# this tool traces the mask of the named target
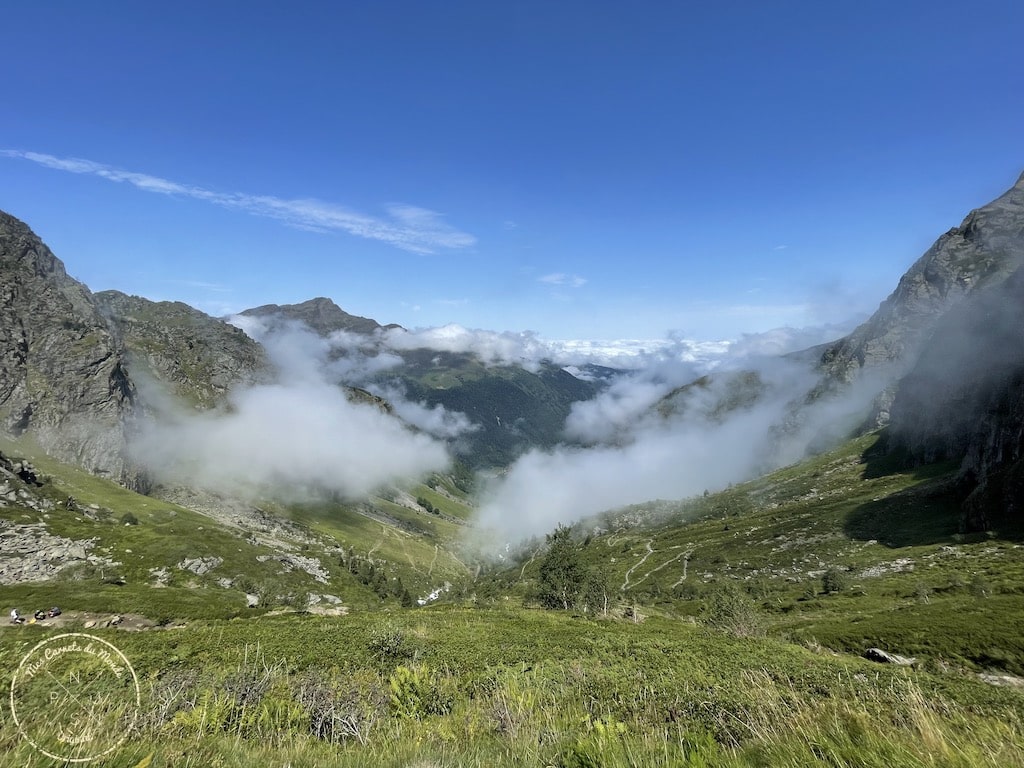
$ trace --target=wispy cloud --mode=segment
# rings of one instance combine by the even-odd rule
[[[547,284],[575,288],[579,288],[588,283],[586,279],[577,275],[570,275],[563,273],[552,273],[538,278],[538,281]]]
[[[276,219],[291,226],[319,232],[344,232],[354,236],[385,242],[412,253],[429,254],[441,249],[456,249],[470,247],[476,243],[476,238],[447,224],[438,212],[403,204],[390,204],[384,207],[388,217],[377,217],[357,212],[336,204],[314,199],[286,199],[273,196],[218,192],[149,175],[120,169],[90,160],[75,158],[61,158],[47,154],[9,149],[0,151],[0,156],[29,160],[45,167],[72,173],[93,175],[115,182],[129,184],[144,191],[191,198],[258,216]]]

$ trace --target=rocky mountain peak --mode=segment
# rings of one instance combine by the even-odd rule
[[[1024,174],[1013,187],[994,201],[969,213],[959,227],[952,228],[940,237],[901,278],[895,290],[881,305],[872,317],[848,336],[825,348],[821,360],[823,369],[838,380],[849,381],[861,369],[897,363],[903,372],[915,363],[918,349],[940,317],[968,294],[997,285],[1024,264],[1022,241],[1024,229]]]
[[[371,334],[383,328],[378,322],[372,319],[349,314],[343,310],[331,299],[323,297],[317,297],[298,304],[284,305],[269,304],[245,310],[242,315],[264,318],[276,318],[302,322],[315,332],[323,336],[339,331],[364,334]]]
[[[0,424],[13,434],[29,433],[45,452],[130,484],[131,471],[124,455],[125,429],[135,408],[135,387],[125,368],[120,348],[88,288],[67,275],[63,264],[22,221],[0,212]]]

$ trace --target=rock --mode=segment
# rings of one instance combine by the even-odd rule
[[[135,388],[125,368],[121,350],[88,288],[67,275],[63,264],[24,223],[0,211],[0,412],[7,414],[4,426],[15,434],[29,433],[48,454],[127,484],[134,472],[125,460],[125,428],[135,409]]]
[[[263,379],[269,370],[264,349],[240,329],[180,302],[156,302],[114,291],[101,291],[93,297],[124,345],[128,369],[145,371],[140,381],[155,380],[165,385],[181,399],[204,409],[215,406],[231,388],[239,384],[251,384]],[[142,399],[152,411],[160,401],[156,398],[146,398],[148,391],[144,389]]]
[[[1008,675],[1000,675],[985,673],[979,673],[978,678],[987,684],[1002,687],[1008,687],[1024,689],[1024,678]]]
[[[183,560],[176,565],[180,570],[186,570],[201,576],[206,574],[218,567],[223,563],[223,558],[215,556],[210,557],[202,557]]]
[[[43,523],[19,524],[0,519],[0,549],[4,556],[0,558],[0,585],[52,580],[68,567],[85,563],[100,567],[114,567],[121,564],[109,558],[93,554],[89,551],[95,546],[95,540],[74,540],[50,534]]]
[[[970,294],[986,291],[1004,280],[1024,264],[1024,251],[1021,247],[1021,232],[1024,225],[1024,178],[1023,174],[1015,185],[998,199],[970,213],[959,227],[948,231],[902,276],[897,287],[870,319],[845,338],[819,349],[822,367],[834,380],[850,381],[862,370],[896,366],[891,382],[915,363],[922,342],[930,337],[938,320]]]
[[[917,663],[917,658],[906,657],[890,653],[878,648],[870,648],[865,651],[863,655],[866,659],[880,663],[894,664],[900,666],[912,666]]]
[[[254,608],[259,606],[260,600],[258,595],[250,593],[246,593],[246,602],[248,608]]]

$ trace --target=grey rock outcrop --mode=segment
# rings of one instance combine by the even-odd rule
[[[156,302],[115,291],[105,291],[95,294],[95,299],[125,347],[127,364],[146,399],[145,381],[159,381],[182,402],[201,408],[214,407],[234,386],[254,383],[268,376],[269,367],[263,348],[239,329],[180,302]]]
[[[205,557],[187,558],[177,564],[178,569],[189,571],[197,575],[203,576],[220,566],[223,562],[223,558],[216,556]]]
[[[135,387],[127,372],[121,350],[87,287],[67,275],[63,264],[24,223],[0,211],[0,425],[15,435],[29,433],[48,454],[133,486],[133,471],[125,457],[126,431],[135,410]]]
[[[891,664],[899,666],[913,666],[917,663],[917,659],[913,657],[905,657],[897,654],[893,654],[878,648],[867,648],[864,654],[864,658],[879,663]]]
[[[1009,522],[1018,525],[1024,522],[1024,327],[1024,267],[995,289],[971,297],[939,323],[910,373],[901,380],[892,409],[889,449],[906,453],[913,464],[955,459],[960,462],[959,485],[964,498],[964,529],[983,530]],[[1024,227],[1021,247],[1024,251]]]
[[[881,305],[871,318],[846,337],[821,349],[821,368],[834,381],[848,382],[865,369],[893,366],[893,380],[915,365],[920,347],[933,333],[938,320],[967,296],[994,288],[1024,264],[1024,251],[1021,237],[1024,224],[1024,178],[1023,174],[1011,189],[992,202],[971,212],[959,226],[948,231],[904,274],[895,290]]]
[[[97,543],[94,539],[84,540],[75,540],[49,533],[44,523],[13,523],[0,518],[0,550],[5,554],[0,560],[0,584],[14,584],[52,580],[72,566],[87,564],[97,568],[112,568],[121,564],[107,557],[91,553]]]

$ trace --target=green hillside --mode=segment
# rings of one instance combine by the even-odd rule
[[[228,618],[281,609],[301,610],[319,594],[339,609],[364,610],[401,602],[405,591],[413,600],[462,577],[469,571],[457,556],[469,507],[464,493],[449,478],[433,477],[428,485],[393,490],[391,499],[371,498],[358,504],[327,501],[288,506],[269,501],[247,504],[227,499],[214,499],[228,509],[246,510],[250,516],[233,520],[230,515],[214,516],[150,496],[143,496],[36,452],[28,443],[0,440],[0,449],[5,457],[31,457],[39,485],[8,480],[21,498],[0,505],[0,524],[5,532],[19,532],[20,541],[42,535],[55,538],[49,551],[44,537],[35,553],[30,548],[21,555],[29,562],[50,557],[68,566],[46,580],[0,584],[0,601],[24,609],[55,605],[83,611],[138,614],[161,623],[198,618]],[[88,542],[88,552],[79,557],[70,555],[68,546]],[[16,557],[14,547],[0,554],[0,568]],[[258,596],[259,607],[248,608],[248,595]],[[433,499],[429,512],[414,499]]]
[[[535,373],[516,365],[485,365],[474,355],[449,353],[423,349],[402,352],[404,367],[381,378],[400,381],[410,400],[465,414],[474,425],[474,430],[463,435],[453,447],[460,459],[473,468],[504,467],[531,447],[551,447],[562,439],[562,428],[574,402],[592,399],[600,388],[598,384],[578,379],[555,365],[544,365]]]
[[[644,611],[668,616],[706,618],[724,593],[738,592],[770,635],[858,654],[873,646],[922,659],[937,667],[948,665],[976,670],[995,669],[1024,675],[1024,552],[1019,531],[1009,530],[966,535],[959,532],[959,506],[951,490],[956,467],[948,463],[908,469],[879,449],[877,433],[847,443],[840,449],[716,494],[680,502],[654,502],[610,513],[597,523],[580,524],[572,531],[573,551],[583,573],[575,603],[578,610],[603,610],[603,596],[619,611],[637,604]],[[524,549],[514,567],[500,567],[476,587],[479,600],[507,594],[529,603],[536,598],[546,551],[542,542]]]
[[[877,433],[754,481],[692,500],[654,502],[609,513],[600,521],[553,533],[554,542],[525,544],[520,560],[499,562],[473,580],[459,544],[471,515],[470,501],[448,477],[354,505],[330,502],[264,510],[284,526],[296,550],[275,546],[188,509],[135,494],[39,456],[33,460],[43,485],[27,485],[25,502],[0,508],[3,521],[41,524],[52,534],[96,542],[94,550],[120,565],[82,567],[48,582],[0,586],[4,603],[29,608],[55,603],[87,613],[60,626],[3,627],[0,666],[13,671],[36,643],[63,631],[80,631],[86,618],[118,612],[154,619],[134,633],[95,625],[85,631],[116,645],[136,668],[141,702],[134,725],[108,764],[127,768],[186,765],[395,766],[1024,766],[1024,646],[1024,557],[1013,531],[966,536],[957,532],[957,504],[949,497],[950,464],[906,470],[880,452]],[[582,586],[566,610],[540,608],[552,551],[574,562]],[[10,718],[0,720],[1,765],[44,765]],[[454,585],[437,603],[415,608],[389,585],[400,579],[405,590]],[[304,602],[308,592],[338,595],[347,610],[320,616]],[[318,559],[327,575],[326,584],[280,560],[288,554]],[[918,658],[912,666],[883,665],[861,658],[867,647]],[[203,576],[176,567],[183,558],[222,557],[224,562]],[[246,609],[244,592],[264,585],[267,603]],[[43,722],[57,722],[65,713],[40,706],[30,712]],[[150,568],[169,569],[168,584],[156,587]],[[237,579],[231,587],[216,583],[225,574]]]

